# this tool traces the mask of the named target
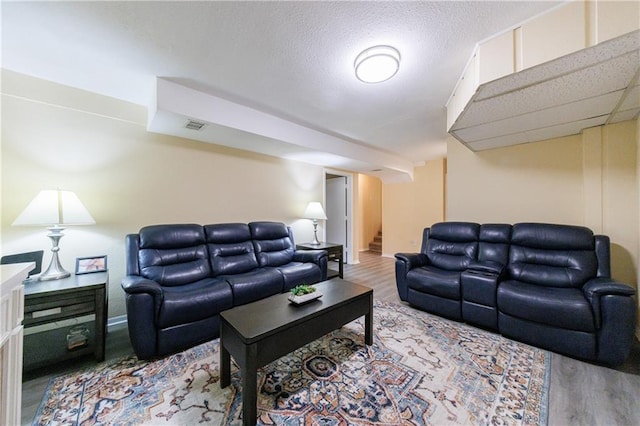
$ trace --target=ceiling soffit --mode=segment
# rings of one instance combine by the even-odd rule
[[[257,152],[268,155],[334,168],[345,169],[378,177],[386,183],[412,181],[414,163],[399,156],[307,127],[265,112],[178,84],[166,78],[157,78],[155,101],[149,108],[147,129],[152,132],[170,135]],[[206,125],[198,130],[186,127],[192,120]]]
[[[640,112],[640,89],[639,85],[640,63],[640,29],[619,37],[519,72],[480,85],[450,130],[451,134],[471,149],[476,151],[560,137],[578,133],[586,128],[636,118]]]

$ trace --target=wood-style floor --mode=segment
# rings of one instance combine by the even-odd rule
[[[551,382],[549,400],[549,426],[580,425],[640,425],[640,343],[636,342],[628,362],[617,368],[613,369],[579,361],[557,354],[552,354],[551,371]],[[345,279],[374,288],[374,299],[401,303],[396,290],[394,260],[368,252],[361,252],[360,263],[355,265],[345,265],[344,272]],[[25,375],[23,385],[22,425],[30,425],[50,379],[55,376],[94,365],[90,358],[70,365],[59,365]],[[108,332],[106,350],[107,361],[132,354],[126,327],[120,327]]]

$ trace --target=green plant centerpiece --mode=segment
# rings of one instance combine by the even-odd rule
[[[323,295],[312,285],[302,284],[295,287],[290,290],[290,294],[288,300],[296,304],[300,304],[308,302],[314,300],[318,298]]]
[[[310,294],[316,291],[316,288],[310,285],[305,284],[301,284],[291,289],[291,293],[295,296],[302,296],[308,294]]]

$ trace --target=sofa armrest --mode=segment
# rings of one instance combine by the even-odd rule
[[[139,359],[150,359],[157,355],[157,332],[156,319],[159,313],[161,303],[163,296],[162,287],[156,282],[137,275],[128,275],[123,278],[121,282],[121,286],[125,292],[125,299],[127,310],[127,318],[130,340],[135,352]]]
[[[590,301],[595,298],[607,295],[632,296],[635,295],[635,290],[631,287],[625,284],[614,281],[609,278],[595,278],[588,281],[583,287],[583,291],[586,298]]]
[[[605,364],[616,365],[621,364],[629,355],[634,339],[637,310],[636,303],[633,297],[635,290],[628,285],[614,281],[609,278],[596,278],[587,282],[583,287],[583,293],[591,305],[597,329],[598,355],[598,361]]]
[[[162,288],[156,281],[150,280],[140,276],[131,275],[125,276],[122,280],[121,285],[123,289],[126,293],[130,295],[135,294],[147,293],[155,297],[156,296],[162,297],[163,293]]]
[[[429,263],[428,259],[426,255],[421,253],[396,253],[395,257],[397,260],[405,262],[407,270],[410,270],[414,268],[424,266]]]
[[[327,278],[328,252],[325,250],[295,250],[293,257],[293,261],[308,263],[313,263],[317,265],[320,269],[321,274],[320,281],[325,281]]]
[[[467,269],[469,271],[478,273],[483,274],[490,274],[501,275],[504,270],[505,266],[499,262],[493,261],[480,261],[472,260],[469,265]]]
[[[629,298],[635,294],[635,290],[626,284],[616,282],[609,278],[595,278],[588,281],[582,288],[584,297],[588,300],[591,305],[595,318],[597,328],[600,328],[602,324],[601,299],[606,296],[620,296],[624,298]]]
[[[407,301],[408,290],[407,275],[412,269],[427,265],[429,263],[427,256],[421,253],[395,253],[396,263],[395,268],[396,282],[398,293],[401,300]]]
[[[293,261],[306,263],[309,262],[315,263],[319,265],[321,261],[321,258],[328,256],[327,251],[323,250],[296,250],[293,257]]]

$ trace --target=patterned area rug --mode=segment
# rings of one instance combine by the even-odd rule
[[[260,369],[258,377],[258,425],[388,425],[503,424],[525,425],[546,424],[549,382],[550,357],[549,353],[461,323],[449,321],[402,305],[374,302],[374,346],[365,347],[362,318]],[[67,424],[173,424],[188,425],[203,424],[232,425],[241,424],[241,390],[239,370],[233,365],[231,386],[220,390],[218,368],[220,343],[216,340],[157,361],[143,362],[134,357],[100,365],[94,369],[52,379],[33,423],[38,425]]]

